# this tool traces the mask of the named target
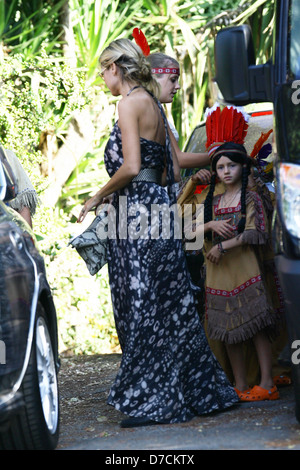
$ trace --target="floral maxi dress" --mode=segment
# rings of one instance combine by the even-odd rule
[[[163,171],[165,163],[167,167],[168,190],[155,183],[142,181],[132,182],[126,187],[114,194],[113,204],[116,214],[116,220],[119,230],[116,238],[110,238],[108,248],[108,266],[113,308],[116,327],[122,352],[121,364],[108,398],[108,403],[125,414],[134,417],[146,417],[154,421],[171,423],[187,421],[194,416],[228,408],[238,401],[237,396],[209,347],[197,313],[181,240],[170,237],[151,237],[150,230],[147,237],[130,236],[133,226],[137,226],[137,212],[131,210],[139,203],[140,215],[151,214],[151,206],[165,204],[169,206],[177,201],[172,191],[174,179],[169,137],[166,127],[166,146],[141,138],[141,156],[142,168],[155,168]],[[116,122],[105,150],[105,166],[111,177],[123,163],[121,132]],[[120,201],[126,201],[127,215],[120,206]],[[128,230],[128,236],[119,236],[124,233],[124,228]],[[155,223],[159,224],[159,217],[153,216]],[[165,121],[165,117],[161,107],[158,103]]]

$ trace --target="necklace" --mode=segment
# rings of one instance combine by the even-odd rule
[[[137,85],[133,87],[132,87],[127,94],[127,96],[129,96],[133,90],[134,91],[136,89],[141,87],[141,85]]]
[[[226,191],[223,195],[223,207],[231,207],[231,204],[234,200],[238,194],[241,190],[241,188],[239,188],[234,194],[229,201],[228,200],[227,202],[225,197]]]

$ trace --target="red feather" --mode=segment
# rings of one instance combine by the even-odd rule
[[[226,130],[226,111],[224,114],[224,110],[220,112],[219,127],[219,135],[218,133],[219,142],[220,142],[224,141],[224,137]]]
[[[206,148],[207,148],[211,145],[212,141],[212,126],[211,115],[208,115],[206,121],[206,136],[207,134]]]
[[[206,148],[212,148],[213,144],[225,142],[233,142],[243,144],[247,135],[248,125],[244,113],[232,106],[226,107],[221,111],[220,107],[216,106],[207,116],[206,123],[206,131],[207,137]]]
[[[213,141],[215,142],[219,142],[219,128],[220,116],[221,112],[219,106],[216,110],[216,112],[211,115],[214,117],[213,122]]]
[[[225,107],[222,112],[224,124],[223,139],[221,139],[225,142],[227,142],[231,140],[232,133],[233,117],[233,108],[231,107]]]
[[[271,128],[267,133],[261,133],[261,135],[260,137],[254,146],[254,147],[250,155],[251,158],[253,158],[257,155],[265,141],[267,140],[269,136],[273,131]]]
[[[248,125],[242,113],[235,110],[236,117],[234,118],[235,122],[235,126],[234,131],[232,134],[233,138],[233,141],[240,144],[243,144],[246,136],[247,134]]]
[[[239,141],[239,134],[241,131],[240,126],[241,128],[241,122],[240,118],[241,114],[237,112],[237,111],[234,107],[233,109],[232,123],[231,136],[231,141],[238,143]]]
[[[147,40],[143,32],[138,28],[134,28],[133,31],[132,35],[134,38],[136,43],[141,49],[144,55],[147,56],[150,54],[150,48],[148,44]]]

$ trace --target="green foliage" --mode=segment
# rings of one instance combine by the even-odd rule
[[[36,229],[39,241],[38,245],[45,259],[48,280],[52,290],[58,317],[59,345],[61,351],[69,351],[76,354],[103,353],[118,349],[118,342],[113,320],[110,293],[107,270],[107,265],[95,276],[91,277],[84,263],[75,250],[68,246],[69,241],[74,232],[74,224],[70,224],[63,211],[54,210],[44,206],[38,209],[36,219],[43,218],[43,223]]]
[[[88,102],[88,97],[84,90],[85,84],[84,78],[81,72],[70,68],[66,62],[56,60],[46,55],[45,51],[41,51],[41,55],[26,60],[23,55],[4,56],[0,64],[1,85],[0,106],[0,140],[2,145],[15,151],[29,175],[41,190],[45,188],[46,181],[41,186],[39,166],[43,161],[43,157],[40,148],[42,134],[46,132],[55,134],[58,138],[66,132],[69,121],[74,111],[82,108]]]
[[[39,54],[41,46],[48,52],[53,51],[53,49],[58,43],[59,38],[62,32],[59,26],[59,14],[60,10],[65,3],[65,0],[52,1],[34,0],[0,0],[0,42],[3,41],[9,51],[20,53],[29,58]]]
[[[113,40],[121,36],[126,36],[128,33],[127,28],[135,13],[141,5],[141,0],[130,0],[126,2],[119,2],[119,0],[70,0],[70,7],[72,11],[73,23],[73,29],[78,50],[77,57],[80,65],[87,67],[87,73],[88,79],[93,78],[97,67],[98,59],[102,50]]]
[[[39,148],[42,134],[51,132],[60,140],[68,129],[68,123],[74,111],[82,109],[89,101],[89,96],[86,92],[84,76],[80,70],[73,70],[63,61],[57,61],[44,53],[27,60],[21,54],[5,56],[0,64],[1,83],[0,117],[0,127],[1,145],[14,151],[19,157],[32,182],[41,196],[49,183],[47,177],[41,177],[40,168],[45,158]],[[94,279],[90,276],[83,262],[77,253],[67,246],[74,230],[74,224],[70,224],[68,214],[57,207],[46,207],[43,203],[37,210],[33,222],[39,248],[44,256],[48,277],[53,293],[58,315],[60,351],[70,350],[74,353],[102,353],[119,347],[113,321],[107,272],[105,268]],[[104,180],[104,175],[93,171],[97,166],[94,155],[89,155],[94,158],[84,159],[94,176],[87,184],[85,190],[86,195],[91,189],[91,182],[98,176],[98,182]],[[84,174],[79,167],[79,180]],[[108,101],[101,95],[104,105]],[[104,107],[99,105],[102,112]]]

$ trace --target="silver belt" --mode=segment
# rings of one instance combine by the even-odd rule
[[[159,169],[153,168],[146,168],[141,170],[140,170],[139,174],[132,179],[132,182],[150,182],[155,183],[161,185],[162,173]]]

